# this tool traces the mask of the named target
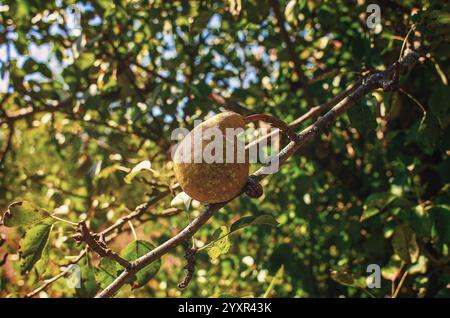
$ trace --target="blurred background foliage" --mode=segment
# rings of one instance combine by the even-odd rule
[[[256,0],[200,1],[155,1],[135,0],[49,1],[17,0],[0,2],[0,155],[0,208],[4,212],[10,203],[23,198],[73,223],[87,217],[93,230],[100,231],[175,182],[170,157],[172,131],[178,127],[193,128],[193,121],[223,111],[206,97],[214,90],[239,102],[254,112],[269,113],[289,123],[312,107],[327,101],[360,78],[363,72],[382,68],[398,59],[405,35],[415,22],[417,26],[410,39],[421,44],[421,61],[401,82],[402,92],[374,92],[340,118],[327,135],[320,136],[300,150],[278,173],[263,180],[264,196],[255,200],[242,196],[223,209],[195,235],[196,246],[203,246],[243,216],[272,215],[280,225],[254,224],[236,231],[221,242],[217,253],[199,252],[195,276],[189,286],[181,291],[177,286],[184,276],[184,251],[180,246],[161,258],[160,271],[141,288],[122,287],[119,297],[263,296],[292,297],[386,297],[402,282],[398,297],[450,297],[449,245],[450,241],[449,171],[449,92],[450,18],[449,7],[441,1],[389,0],[375,1],[381,8],[381,27],[367,28],[367,1]],[[41,257],[29,272],[21,274],[19,245],[26,229],[0,227],[1,241],[0,297],[22,297],[59,273],[62,267],[83,249],[72,240],[73,228],[66,223],[55,223]],[[202,210],[202,205],[193,201],[189,209],[169,218],[149,218],[134,222],[137,238],[159,245],[182,229]],[[61,278],[36,295],[41,297],[92,296],[98,291],[98,257],[91,252],[77,263],[81,266],[82,289],[68,288],[68,278]],[[368,290],[363,284],[368,264],[378,264],[382,270],[381,288]],[[118,252],[134,239],[127,224],[110,246]],[[153,171],[140,172],[129,184],[123,180],[128,171],[143,160],[150,160]],[[172,209],[170,203],[178,189],[151,209],[152,215]]]

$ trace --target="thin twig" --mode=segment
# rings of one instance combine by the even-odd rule
[[[31,298],[47,288],[52,284],[61,278],[64,277],[70,273],[71,269],[69,265],[78,263],[84,256],[86,253],[86,249],[83,249],[77,257],[66,265],[65,264],[66,268],[58,274],[49,279],[45,280],[43,284],[29,293],[24,297],[29,298]]]
[[[406,268],[404,273],[403,274],[401,279],[393,295],[392,294],[392,298],[397,298],[398,295],[405,281],[408,274],[408,268]]]

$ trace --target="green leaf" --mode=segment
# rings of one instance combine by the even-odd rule
[[[432,208],[429,212],[432,217],[434,221],[434,228],[439,238],[439,240],[445,243],[450,243],[450,207],[447,205],[439,205]]]
[[[431,111],[438,121],[442,129],[446,128],[450,120],[449,111],[450,91],[447,86],[443,85],[437,85],[433,90],[433,92],[429,102],[430,108]]]
[[[360,218],[360,222],[363,222],[373,216],[379,213],[397,198],[396,196],[390,193],[386,192],[381,192],[379,193],[374,193],[368,196],[364,204],[363,208],[363,212]]]
[[[427,112],[421,121],[418,129],[416,137],[417,139],[417,143],[422,150],[427,154],[431,155],[435,150],[442,132],[441,132],[438,121],[435,116],[431,112]]]
[[[88,260],[87,265],[84,261],[80,266],[80,288],[75,289],[77,297],[86,298],[90,298],[94,297],[99,289],[95,279],[95,270],[93,266],[92,267]]]
[[[362,135],[366,135],[370,131],[376,130],[377,125],[375,116],[370,106],[368,106],[366,102],[362,102],[357,104],[352,107],[350,107],[347,113],[350,120],[352,126]]]
[[[214,231],[212,242],[205,247],[211,259],[217,259],[220,255],[225,254],[228,252],[231,245],[229,241],[228,236],[232,233],[250,225],[263,225],[278,226],[279,223],[276,221],[272,215],[265,214],[258,216],[247,216],[243,217],[232,224],[229,232],[226,226],[222,226]]]
[[[37,261],[34,267],[38,274],[40,276],[44,275],[47,271],[48,270],[49,256],[49,245],[47,244],[44,249],[43,249],[41,258]]]
[[[226,226],[221,226],[220,228],[216,229],[213,235],[213,241],[207,248],[207,252],[210,258],[212,259],[216,259],[221,255],[228,253],[229,250],[231,245],[228,238],[228,230]]]
[[[332,279],[342,285],[347,286],[353,287],[355,284],[355,279],[352,274],[349,273],[344,271],[332,271],[330,275]]]
[[[99,264],[95,271],[95,279],[99,286],[104,289],[105,288],[111,284],[118,275],[118,271],[119,269],[116,262],[113,260],[109,258],[102,258],[102,259]]]
[[[127,172],[129,169],[120,165],[121,164],[115,164],[110,166],[109,166],[102,169],[95,177],[95,179],[105,179],[109,177],[118,171],[122,171]]]
[[[23,274],[31,270],[36,263],[41,257],[42,253],[48,242],[49,236],[53,225],[49,224],[39,224],[28,230],[25,235],[20,242],[21,272]]]
[[[141,240],[137,240],[130,243],[123,249],[121,253],[121,257],[129,261],[133,261],[142,256],[146,254],[155,248],[150,242]],[[131,284],[133,288],[141,287],[147,283],[150,279],[154,277],[160,268],[161,264],[161,260],[159,259],[154,261],[150,264],[145,267],[141,270],[135,275],[135,280]]]
[[[49,212],[44,209],[38,207],[32,203],[28,201],[20,201],[10,204],[9,208],[4,214],[2,219],[3,225],[8,227],[23,226],[29,226],[45,221],[43,220],[49,221],[51,220],[51,216]]]
[[[367,208],[375,207],[381,209],[383,209],[395,200],[396,196],[390,193],[386,192],[381,192],[377,193],[374,193],[370,195],[366,198],[365,203],[364,203]]]
[[[255,216],[245,216],[236,221],[231,225],[230,230],[230,234],[238,230],[251,225],[259,225],[263,224],[273,226],[275,227],[279,225],[279,224],[273,216],[268,214],[263,214],[265,215]]]
[[[416,239],[416,235],[412,229],[406,224],[402,224],[397,226],[396,226],[392,240],[392,244],[394,251],[401,259],[407,263],[414,263],[417,261],[419,254],[419,248]]]
[[[283,280],[284,272],[284,265],[281,265],[276,274],[273,278],[269,286],[265,292],[262,297],[264,298],[268,298],[270,295],[273,289],[276,284],[281,284]]]
[[[147,170],[152,171],[151,169],[151,165],[150,161],[146,160],[144,160],[138,164],[132,169],[130,173],[129,173],[124,177],[124,181],[128,184],[130,184],[134,178],[139,172],[143,170]]]
[[[82,70],[88,69],[94,62],[95,60],[95,53],[85,51],[81,53],[75,62],[76,65]]]
[[[360,218],[360,222],[363,222],[372,217],[376,215],[381,212],[381,210],[377,208],[373,207],[369,207],[371,208],[365,208],[364,207],[363,212]]]

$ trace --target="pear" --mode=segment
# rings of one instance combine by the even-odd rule
[[[185,136],[176,149],[173,157],[175,176],[184,192],[194,199],[200,202],[211,203],[227,202],[239,194],[245,185],[249,174],[249,164],[248,155],[245,150],[245,142],[239,138],[238,134],[243,132],[245,125],[243,117],[236,113],[227,111],[216,115],[196,126],[190,133]]]

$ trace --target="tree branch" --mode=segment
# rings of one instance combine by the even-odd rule
[[[78,263],[83,257],[86,253],[86,249],[83,249],[75,259],[71,261],[67,264],[67,268],[62,271],[58,274],[51,278],[44,281],[44,284],[43,284],[26,295],[25,298],[31,298],[38,294],[39,292],[43,291],[47,288],[52,284],[61,278],[66,276],[67,275],[71,272],[71,269],[69,265]]]
[[[139,205],[132,212],[126,216],[119,219],[113,224],[99,233],[100,235],[104,236],[107,243],[113,240],[117,235],[113,236],[108,236],[116,230],[120,232],[123,226],[129,221],[133,219],[138,219],[147,212],[152,207],[158,202],[163,199],[172,192],[168,191],[165,191],[159,193],[149,201]],[[51,278],[45,281],[42,285],[26,295],[26,298],[30,298],[33,297],[50,286],[52,284],[61,278],[64,277],[70,273],[70,268],[69,268],[62,271],[58,274]],[[174,216],[179,214],[182,210],[175,209],[171,209],[164,213],[158,214],[150,213],[150,217],[143,221],[144,222],[161,217],[165,218]],[[86,253],[86,251],[84,248],[77,257],[72,261],[67,264],[69,265],[78,263]],[[171,190],[175,190],[180,186],[177,184],[171,187]]]
[[[303,145],[309,140],[328,128],[335,119],[355,103],[368,93],[378,88],[389,90],[395,89],[397,83],[400,75],[409,71],[416,63],[418,58],[418,54],[408,49],[404,56],[400,61],[396,62],[383,71],[377,72],[369,75],[343,99],[322,117],[298,134],[296,140],[290,142],[277,156],[280,166],[289,158]],[[105,298],[113,296],[129,279],[133,275],[140,270],[165,254],[172,248],[182,243],[191,237],[221,208],[227,204],[230,201],[206,206],[205,210],[187,226],[180,232],[148,253],[133,262],[131,268],[125,270],[107,287],[96,296],[98,298]],[[262,167],[248,178],[259,181],[271,173],[271,168],[267,166]],[[242,192],[246,192],[244,188]]]
[[[79,233],[78,233],[72,237],[78,242],[84,241],[88,247],[102,257],[107,257],[115,261],[125,268],[131,268],[131,263],[121,257],[116,253],[109,248],[106,243],[103,235],[91,232],[88,228],[85,221],[79,222]]]

